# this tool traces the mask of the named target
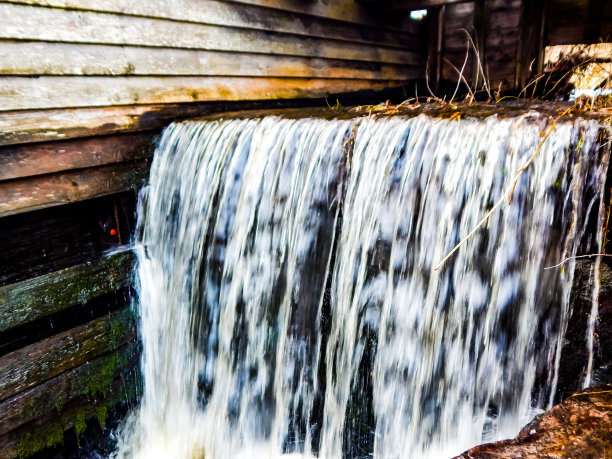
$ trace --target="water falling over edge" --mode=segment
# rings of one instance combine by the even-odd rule
[[[138,272],[143,353],[144,393],[141,408],[129,418],[120,441],[119,457],[269,457],[291,453],[328,457],[448,457],[480,442],[514,435],[535,413],[547,407],[554,394],[574,268],[573,259],[557,270],[542,269],[586,250],[599,253],[601,240],[584,242],[588,214],[601,208],[600,196],[608,161],[596,154],[598,123],[591,121],[560,122],[531,167],[518,183],[511,203],[493,215],[486,227],[467,243],[439,273],[432,270],[435,263],[486,213],[539,143],[547,119],[537,116],[457,122],[423,117],[337,120],[267,118],[173,124],[165,131],[139,211],[141,229]],[[582,200],[595,190],[588,206]]]

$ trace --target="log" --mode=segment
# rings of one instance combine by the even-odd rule
[[[262,7],[262,6],[210,0],[176,0],[169,2],[162,0],[151,0],[144,2],[126,2],[122,0],[6,0],[7,3],[15,3],[66,9],[113,13],[188,22],[262,30],[367,43],[395,45],[405,42],[413,36],[402,31],[347,22],[345,17],[340,17],[341,21],[322,17],[315,17],[302,13]]]
[[[97,137],[59,142],[49,142],[32,145],[23,145],[0,148],[0,181],[22,178],[58,172],[144,159],[152,156],[158,137],[157,133],[146,132],[133,134]]]
[[[86,422],[91,419],[97,418],[100,424],[104,424],[107,411],[123,401],[134,401],[138,396],[141,384],[139,376],[132,372],[126,376],[115,379],[107,397],[103,399],[98,397],[80,397],[68,403],[59,413],[54,410],[36,419],[5,435],[0,438],[0,459],[12,459],[16,457],[27,457],[46,448],[51,447],[63,442],[65,431],[73,427],[80,434],[86,427]]]
[[[204,101],[228,101],[325,97],[334,93],[364,90],[381,90],[400,86],[403,81],[389,80],[325,79],[281,78],[211,77],[60,77],[45,76],[34,79],[27,77],[4,77],[0,89],[0,106],[7,110],[52,109],[50,108],[169,103]],[[405,75],[405,80],[420,77],[423,72],[416,70]]]
[[[386,29],[391,29],[393,25],[381,21],[381,19],[373,15],[371,10],[364,5],[358,3],[353,0],[336,0],[332,1],[326,0],[241,0],[237,3],[262,6],[270,9],[287,11],[295,13],[310,15],[319,18],[323,17],[328,18],[356,23],[361,25],[365,24],[379,26],[383,25]]]
[[[122,163],[87,169],[83,169],[4,182],[0,182],[0,217],[44,208],[96,197],[118,193],[131,189],[136,189],[143,185],[148,175],[149,160],[141,160],[136,162]]]
[[[9,329],[55,313],[74,305],[84,304],[93,299],[116,291],[129,284],[134,262],[134,257],[132,251],[124,251],[90,263],[86,263],[19,282],[0,287],[0,333]]]
[[[103,258],[108,251],[117,249],[123,244],[129,244],[135,221],[136,192],[128,191],[117,195],[111,195],[44,209],[33,212],[25,212],[2,218],[0,222],[0,285],[12,284],[32,278]],[[118,233],[114,235],[110,234],[110,229],[117,229]],[[118,221],[115,215],[115,206],[117,210]],[[119,242],[119,232],[123,237]]]
[[[136,336],[132,311],[126,309],[94,320],[90,322],[5,355],[0,358],[0,372],[3,376],[0,380],[0,401],[4,400],[77,366],[111,351],[128,342],[134,340]]]
[[[114,379],[122,373],[131,370],[138,362],[138,346],[136,342],[132,342],[111,353],[95,359],[52,378],[45,382],[13,396],[0,403],[0,412],[2,416],[0,420],[0,436],[5,434],[38,417],[54,410],[60,410],[69,402],[81,396],[100,397],[105,398],[108,394]]]
[[[402,64],[414,61],[420,56],[414,50],[419,41],[401,43],[394,47],[370,45],[348,41],[204,24],[86,11],[75,11],[2,3],[0,7],[0,17],[12,18],[0,27],[0,39],[27,40],[73,43],[88,43],[198,49],[341,59],[349,59]]]
[[[34,42],[4,42],[2,46],[3,57],[0,75],[114,76],[232,76],[367,79],[401,79],[415,70],[417,60],[407,65],[337,59],[330,59],[216,51],[107,45]]]

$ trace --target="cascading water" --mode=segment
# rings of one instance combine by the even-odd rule
[[[165,130],[139,210],[140,233],[138,278],[143,356],[144,392],[140,408],[130,416],[119,438],[119,457],[258,458],[295,454],[325,458],[356,457],[399,458],[448,457],[481,442],[515,435],[523,424],[552,401],[567,318],[576,253],[599,253],[601,241],[587,238],[587,222],[595,219],[601,233],[601,198],[608,158],[598,153],[598,123],[585,121],[559,122],[517,184],[511,198],[438,272],[433,267],[472,228],[512,184],[515,173],[537,149],[548,118],[532,114],[518,118],[452,121],[419,116],[341,120],[262,118],[177,123]],[[566,258],[570,259],[558,268],[544,269]]]

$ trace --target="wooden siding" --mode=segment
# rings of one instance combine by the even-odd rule
[[[367,89],[374,90],[400,86],[403,82],[424,76],[423,36],[409,31],[401,31],[381,22],[377,25],[365,12],[346,15],[350,20],[340,20],[341,11],[364,9],[347,0],[328,8],[297,8],[297,2],[287,2],[290,6],[284,10],[281,2],[237,2],[182,0],[175,2],[156,0],[144,2],[127,2],[123,0],[0,0],[0,17],[10,18],[0,29],[0,111],[30,110],[143,104],[315,97]]]
[[[173,120],[230,110],[287,104],[323,104],[323,97],[358,92],[368,93],[402,86],[408,81],[424,77],[426,45],[423,25],[406,21],[407,14],[387,15],[349,0],[255,0],[233,1],[207,0],[0,0],[0,203],[0,374],[0,458],[28,456],[61,440],[64,431],[75,426],[75,420],[98,418],[119,401],[135,398],[139,385],[137,365],[139,348],[129,307],[134,256],[127,248],[133,239],[136,193],[146,182],[151,158],[162,128]]]

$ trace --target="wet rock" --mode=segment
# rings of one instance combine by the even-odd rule
[[[595,459],[612,458],[612,385],[605,385],[574,394],[548,411],[535,417],[533,421],[523,428],[514,440],[505,440],[474,447],[454,459],[497,459],[522,458],[526,459],[547,457],[548,458],[566,458]]]
[[[560,365],[557,395],[555,402],[559,402],[580,389],[584,380],[588,358],[587,337],[587,323],[592,307],[592,295],[594,276],[594,259],[582,259],[576,261],[576,268],[571,300],[571,314],[565,336]],[[600,278],[599,309],[595,326],[593,372],[591,385],[599,385],[612,383],[612,268],[608,265],[610,258],[603,259],[599,271]]]

